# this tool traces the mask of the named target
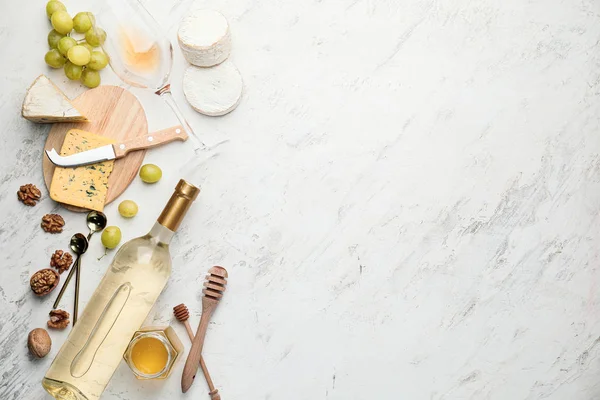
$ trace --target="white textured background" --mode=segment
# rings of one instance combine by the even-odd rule
[[[226,141],[191,176],[204,190],[173,243],[174,271],[170,282],[151,315],[150,323],[173,323],[187,345],[183,328],[171,319],[171,307],[183,301],[193,310],[192,325],[199,320],[201,282],[208,267],[219,263],[230,271],[230,286],[210,326],[204,355],[224,400],[377,399],[443,400],[600,399],[599,247],[600,243],[600,3],[596,0],[448,0],[260,1],[201,1],[198,5],[221,10],[230,19],[234,48],[232,57],[245,79],[245,95],[239,108],[227,117],[209,118],[194,113],[183,101],[181,82],[184,62],[177,47],[173,76],[174,93],[195,129],[210,142]],[[55,294],[41,300],[30,294],[29,275],[47,265],[52,250],[66,247],[71,233],[85,230],[84,216],[62,210],[46,197],[36,208],[25,208],[14,196],[20,184],[34,183],[42,187],[41,152],[48,129],[20,119],[20,108],[25,89],[38,74],[46,73],[72,97],[84,90],[43,64],[47,30],[43,1],[4,1],[0,15],[0,114],[2,142],[0,146],[0,242],[3,260],[0,271],[0,399],[48,399],[39,383],[67,333],[51,332],[54,346],[49,357],[35,362],[27,355],[26,336],[30,329],[44,325]],[[149,152],[145,160],[162,166],[165,175],[159,184],[149,187],[136,180],[122,198],[137,200],[141,211],[133,221],[122,220],[112,204],[106,211],[111,223],[121,226],[126,241],[147,231],[185,169],[190,145],[174,144]],[[103,397],[107,399],[207,399],[206,388],[200,376],[189,394],[179,394],[181,363],[170,380],[159,384],[137,382],[122,364]],[[83,262],[83,302],[87,300],[112,257],[95,262],[103,250],[97,236]],[[150,129],[161,129],[176,122],[165,104],[150,92],[135,91],[147,110]],[[46,212],[62,212],[68,224],[63,235],[46,235],[37,225]],[[146,5],[168,27],[170,1],[146,0]],[[69,12],[84,11],[91,1],[67,0]],[[111,71],[103,72],[103,83],[119,83]]]

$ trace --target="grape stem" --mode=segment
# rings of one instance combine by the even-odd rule
[[[97,258],[97,261],[99,261],[107,255],[108,248],[105,247],[105,251],[103,255],[101,257]]]

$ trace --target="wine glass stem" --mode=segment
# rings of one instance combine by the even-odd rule
[[[202,142],[193,130],[183,115],[176,103],[171,93],[170,89],[170,85],[166,85],[166,86],[157,91],[156,94],[163,98],[172,110],[192,141],[195,150],[203,149],[206,148],[205,144]]]

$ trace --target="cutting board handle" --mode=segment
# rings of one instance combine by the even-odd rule
[[[117,143],[113,145],[116,157],[117,158],[124,157],[128,152],[138,150],[151,148],[172,142],[177,140],[184,141],[188,139],[188,136],[181,124],[176,126],[151,133],[147,135],[137,137],[123,142]]]

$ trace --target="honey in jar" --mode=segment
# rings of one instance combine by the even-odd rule
[[[177,337],[174,331],[171,327],[149,327],[136,332],[133,337],[124,355],[125,360],[132,371],[138,379],[162,379],[167,378],[180,353],[183,351],[183,346]]]

